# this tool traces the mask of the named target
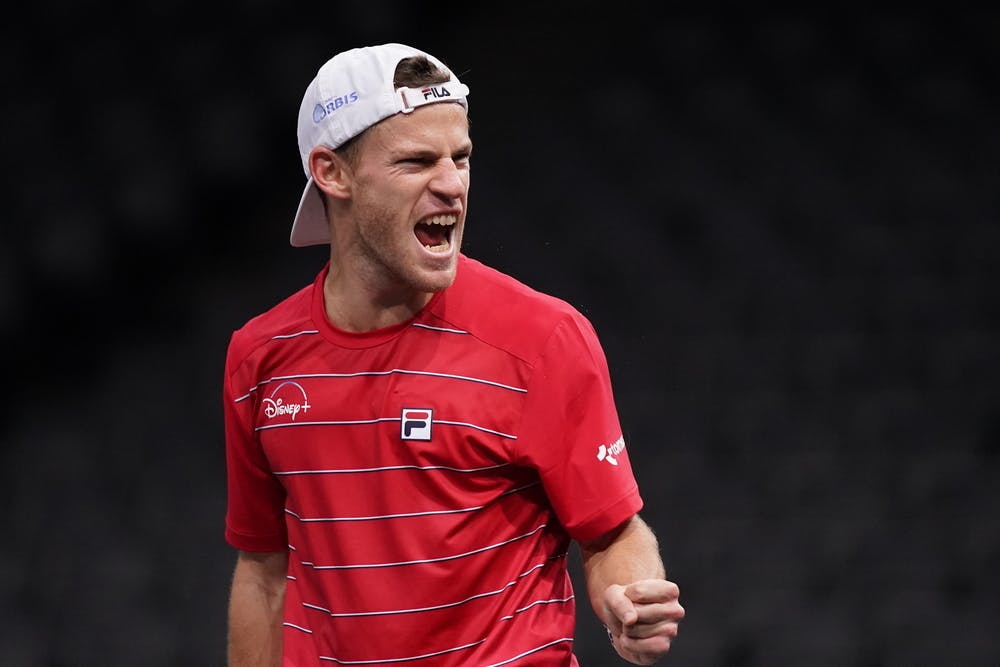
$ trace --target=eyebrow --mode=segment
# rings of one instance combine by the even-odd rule
[[[391,159],[398,159],[402,157],[414,157],[426,159],[437,159],[442,155],[436,150],[419,147],[410,148],[410,149],[403,147],[390,152]],[[452,155],[471,152],[473,145],[471,141],[457,147],[450,153]]]

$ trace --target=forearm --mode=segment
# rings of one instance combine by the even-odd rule
[[[230,597],[228,627],[228,667],[279,667],[281,663],[281,644],[283,608],[285,588],[285,567],[288,559],[282,554],[251,554],[241,553],[234,572]]]
[[[657,540],[649,526],[636,515],[617,533],[596,541],[581,544],[583,564],[589,599],[594,610],[603,623],[609,623],[603,595],[609,586],[615,584],[624,586],[645,579],[664,579],[665,573]]]
[[[650,665],[666,655],[678,632],[678,625],[685,612],[679,601],[679,588],[675,583],[667,581],[656,537],[650,529],[637,515],[620,528],[598,539],[581,544],[588,593],[593,609],[606,628],[616,650],[622,658],[639,665]]]

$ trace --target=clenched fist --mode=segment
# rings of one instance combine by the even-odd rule
[[[644,579],[625,586],[616,584],[608,586],[603,596],[608,632],[617,651],[624,659],[639,665],[649,665],[657,661],[669,651],[672,642],[677,635],[680,621],[686,612],[679,602],[679,588],[675,583],[662,579]]]

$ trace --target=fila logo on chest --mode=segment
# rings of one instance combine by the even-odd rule
[[[429,408],[403,408],[401,418],[401,440],[430,441],[432,435],[433,409]]]

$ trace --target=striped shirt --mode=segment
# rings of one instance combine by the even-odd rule
[[[570,539],[589,540],[610,530],[641,509],[641,501],[622,437],[605,357],[591,324],[569,304],[532,289],[463,255],[454,285],[436,295],[412,321],[360,335],[335,329],[325,317],[322,288],[328,266],[306,287],[234,332],[229,345],[224,384],[228,493],[225,537],[232,546],[247,551],[289,551],[283,646],[286,665],[573,665],[575,597],[566,568]]]

